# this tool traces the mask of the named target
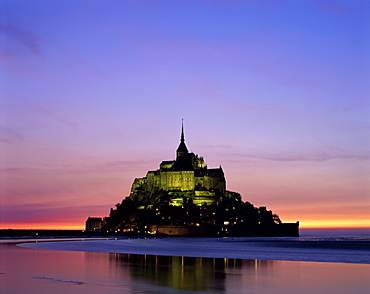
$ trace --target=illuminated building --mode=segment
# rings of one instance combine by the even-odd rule
[[[179,206],[183,204],[184,197],[190,198],[195,205],[214,204],[218,202],[220,195],[224,195],[226,191],[225,186],[226,186],[224,174],[221,166],[218,168],[208,169],[204,162],[204,159],[193,153],[189,152],[185,144],[184,130],[182,125],[181,140],[176,152],[176,160],[161,162],[159,170],[147,172],[146,177],[135,179],[131,189],[131,194],[139,197],[158,190],[166,191],[170,197],[170,205]]]
[[[158,170],[148,171],[145,177],[135,179],[132,185],[130,195],[117,204],[115,209],[111,208],[109,217],[104,218],[102,230],[106,231],[126,233],[178,235],[197,236],[299,236],[299,223],[282,223],[278,216],[264,207],[254,207],[250,202],[243,202],[239,193],[226,190],[226,183],[224,173],[221,167],[210,169],[206,166],[202,157],[188,151],[185,142],[184,129],[182,124],[180,143],[176,151],[176,159],[171,161],[162,161]]]

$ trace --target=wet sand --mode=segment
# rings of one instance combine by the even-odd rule
[[[170,256],[225,258],[250,259],[277,260],[323,262],[356,263],[370,264],[370,239],[366,238],[363,239],[343,238],[338,242],[338,238],[328,239],[316,239],[310,240],[302,238],[165,238],[161,239],[135,239],[101,240],[76,241],[68,242],[53,242],[19,245],[31,248],[35,248],[76,251],[139,254]]]

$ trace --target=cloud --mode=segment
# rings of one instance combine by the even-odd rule
[[[0,143],[8,145],[12,145],[14,146],[18,145],[18,143],[22,142],[26,142],[31,143],[25,139],[23,134],[20,132],[15,128],[0,126]]]
[[[0,34],[4,35],[10,39],[10,40],[14,41],[30,51],[33,55],[38,56],[42,54],[39,44],[40,42],[40,38],[39,38],[34,34],[30,31],[26,29],[14,26],[0,26]]]
[[[11,140],[0,138],[0,143],[8,145],[14,145],[14,141],[13,143]]]
[[[356,14],[358,17],[358,12],[365,8],[368,4],[367,5],[367,1],[346,1],[324,0],[317,0],[313,2],[318,6],[318,7],[324,11],[329,12],[329,13],[341,16],[346,16],[357,13]]]
[[[64,223],[68,222],[68,218],[71,218],[75,223],[77,219],[86,218],[90,215],[95,213],[95,214],[99,215],[99,213],[108,214],[109,212],[109,204],[105,206],[99,205],[64,206],[58,203],[38,203],[34,204],[26,204],[9,206],[1,210],[1,217],[3,222],[22,223],[28,224],[37,223],[60,222]]]
[[[16,167],[18,168],[0,168],[0,172],[5,173],[26,173],[24,172],[32,173],[40,170],[33,168],[20,168]]]
[[[90,62],[86,59],[76,55],[69,52],[62,51],[61,54],[68,60],[69,68],[72,71],[80,71],[90,76],[99,78],[103,78],[108,76],[100,67]]]
[[[26,28],[18,26],[0,26],[0,42],[2,46],[0,46],[0,60],[12,60],[13,62],[12,66],[21,74],[34,78],[37,76],[44,79],[52,75],[56,75],[64,69],[68,69],[72,74],[80,74],[81,72],[90,76],[101,78],[107,75],[98,67],[83,57],[74,54],[64,48],[65,46],[55,39],[45,40]],[[52,72],[47,73],[43,72],[44,66],[29,64],[24,60],[30,57],[44,57],[47,65],[51,66],[54,62],[54,68],[59,67],[58,71],[53,70]],[[48,54],[48,52],[53,52],[53,55]],[[58,58],[52,57],[59,54]],[[49,47],[43,47],[40,45],[47,46]]]
[[[353,219],[367,217],[370,206],[369,204],[356,205],[352,205],[347,203],[337,204],[339,203],[331,203],[330,205],[326,204],[327,205],[320,204],[320,206],[316,205],[315,206],[305,205],[300,205],[296,207],[289,207],[287,210],[285,207],[279,210],[286,212],[290,210],[295,211],[299,210],[299,214],[303,217],[309,216],[312,218],[322,219],[326,217],[332,217],[337,216],[335,217],[343,216],[345,210],[345,217]]]
[[[108,161],[91,165],[85,166],[85,168],[101,172],[112,172],[121,171],[136,170],[140,170],[140,167],[155,166],[159,163],[153,160],[115,160],[113,161]]]
[[[220,144],[218,145],[207,145],[203,146],[206,148],[217,149],[229,149],[233,148],[233,146],[225,144]]]
[[[249,159],[254,159],[271,161],[290,162],[321,162],[338,159],[343,160],[370,160],[370,154],[364,153],[353,153],[349,151],[338,152],[331,152],[309,153],[293,153],[288,151],[285,153],[263,153],[257,151],[250,153],[246,153],[232,154],[233,156],[246,158]]]
[[[0,145],[2,144],[8,146],[22,147],[23,145],[27,145],[28,147],[33,146],[40,147],[45,151],[51,151],[55,152],[55,151],[59,152],[61,150],[45,146],[39,142],[32,140],[28,139],[26,135],[19,128],[13,127],[8,127],[0,126]]]
[[[68,162],[56,163],[51,165],[47,164],[40,164],[36,166],[32,167],[0,167],[0,173],[11,175],[12,174],[25,176],[39,174],[47,174],[48,176],[71,175],[89,173],[93,172],[99,175],[100,174],[110,172],[117,173],[115,172],[144,170],[148,166],[155,166],[159,163],[154,160],[117,160],[100,162],[96,162],[90,163],[92,161],[86,160],[81,161],[83,162]],[[52,150],[57,152],[59,150]]]
[[[79,124],[68,119],[55,113],[48,109],[43,107],[37,107],[40,112],[48,117],[53,119],[56,121],[60,122],[65,125],[71,128],[74,132],[78,132],[79,130]]]

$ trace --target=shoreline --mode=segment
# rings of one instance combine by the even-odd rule
[[[72,241],[59,239],[40,241],[42,240],[32,240],[39,243],[27,243],[17,244],[17,246],[38,249],[77,251],[148,255],[175,256],[212,258],[248,259],[316,262],[348,263],[361,264],[370,264],[370,239],[346,238],[342,238],[340,242],[337,238],[324,238],[311,240],[299,238],[276,237],[272,238],[247,238],[243,237],[225,238],[175,238],[109,239],[106,238],[97,240],[85,239],[77,241]]]

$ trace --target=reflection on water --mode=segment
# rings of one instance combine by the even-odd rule
[[[0,244],[0,293],[54,293],[177,293],[181,294],[188,293],[259,293],[365,293],[370,287],[368,276],[370,269],[370,264],[352,264],[330,263],[283,261],[273,261],[209,258],[198,258],[142,255],[84,252],[33,249],[18,247],[13,244]]]
[[[136,280],[144,280],[158,286],[190,291],[210,291],[222,293],[226,291],[225,281],[228,275],[240,275],[242,272],[256,275],[261,271],[265,273],[272,270],[273,261],[211,258],[189,257],[165,256],[138,255],[130,254],[112,254],[110,257],[111,261],[119,270],[121,269],[125,272],[127,267],[129,268],[131,277]]]

